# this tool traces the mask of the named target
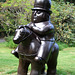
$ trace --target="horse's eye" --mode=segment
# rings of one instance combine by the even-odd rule
[[[24,33],[23,27],[21,30],[20,28],[20,34],[23,35]]]

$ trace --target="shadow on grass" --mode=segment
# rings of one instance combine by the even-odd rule
[[[57,75],[75,75],[75,72],[66,71],[62,70],[57,70]]]

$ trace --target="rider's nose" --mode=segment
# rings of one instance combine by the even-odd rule
[[[36,12],[38,11],[34,11],[34,16],[36,16]]]

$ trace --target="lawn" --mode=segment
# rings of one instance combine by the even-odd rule
[[[75,75],[75,47],[71,47],[67,48],[59,52],[58,62],[57,69],[57,75]],[[11,54],[12,49],[10,49],[4,46],[3,48],[0,43],[0,75],[17,75],[18,61],[18,59]]]

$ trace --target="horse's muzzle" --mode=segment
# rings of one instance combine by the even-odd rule
[[[19,44],[20,42],[20,40],[18,38],[17,41],[15,37],[13,40],[13,41],[15,44]]]

